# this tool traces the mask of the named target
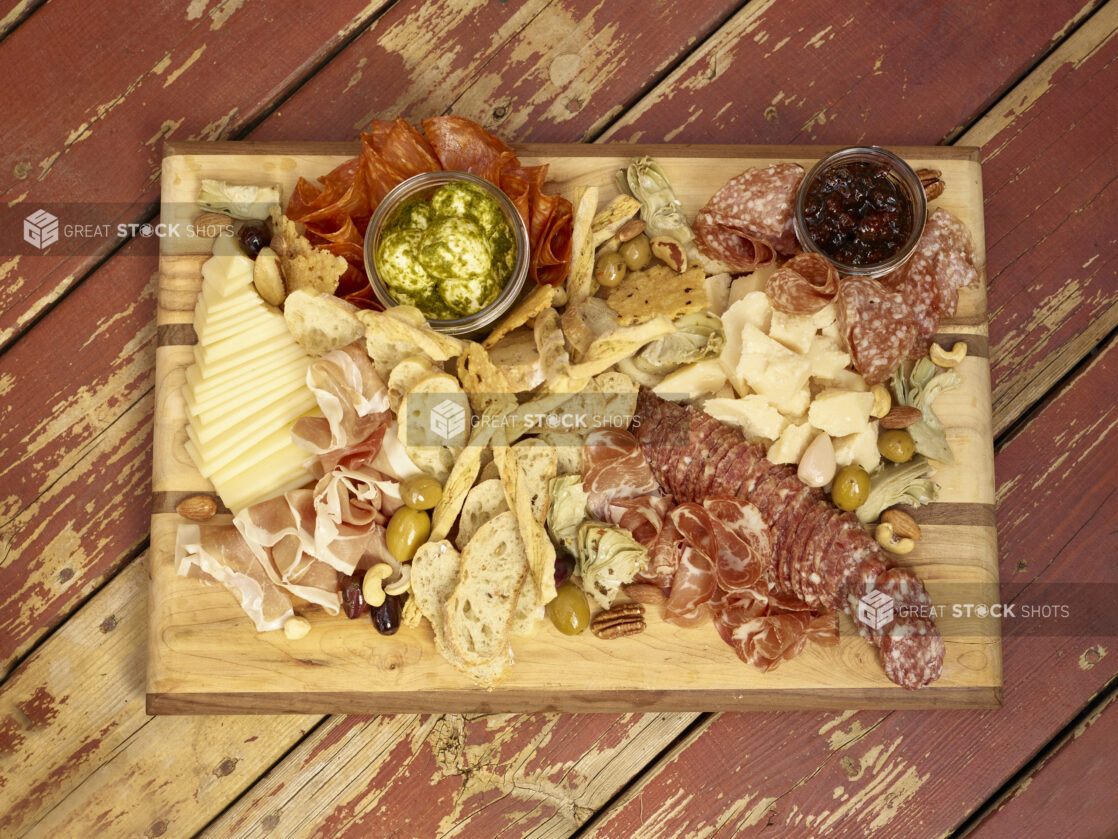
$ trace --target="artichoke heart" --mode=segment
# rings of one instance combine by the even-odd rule
[[[245,220],[264,220],[268,218],[273,205],[281,204],[279,188],[275,186],[245,185],[235,185],[213,179],[202,179],[197,203],[202,209],[214,212],[224,213],[235,218]]]
[[[586,522],[578,528],[578,568],[584,590],[589,593],[602,608],[609,608],[623,585],[632,581],[636,574],[647,566],[649,559],[648,551],[633,539],[628,530],[600,522]]]
[[[634,356],[619,363],[617,368],[639,383],[653,388],[665,376],[683,365],[715,357],[720,354],[725,342],[725,335],[721,319],[708,311],[687,314],[672,323],[678,331],[650,343]]]
[[[549,485],[550,505],[546,520],[547,530],[554,544],[559,548],[574,556],[578,556],[578,534],[580,526],[590,518],[587,508],[588,495],[583,488],[581,475],[576,474],[559,476],[551,480]]]
[[[866,499],[855,511],[858,518],[862,523],[876,521],[885,509],[900,504],[917,507],[933,502],[938,497],[939,485],[928,475],[930,464],[924,456],[917,456],[908,462],[883,465],[870,476],[870,489]]]
[[[938,367],[926,357],[916,362],[907,380],[900,368],[894,373],[892,385],[898,404],[914,407],[922,411],[922,419],[906,428],[913,440],[916,452],[941,463],[954,464],[954,458],[948,443],[943,425],[932,409],[932,404],[939,394],[959,386],[962,378],[953,370],[939,371]]]
[[[653,158],[645,156],[633,159],[625,170],[618,171],[616,181],[620,192],[630,194],[642,203],[640,214],[646,225],[645,231],[650,238],[657,236],[671,236],[685,245],[689,259],[697,258],[697,250],[693,242],[693,233],[675,193],[662,168]]]

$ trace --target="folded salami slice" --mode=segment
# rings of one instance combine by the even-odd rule
[[[831,302],[837,293],[839,278],[837,270],[823,255],[811,253],[801,253],[794,256],[772,274],[766,283],[766,292],[774,309],[788,314],[801,315],[814,314]]]
[[[917,326],[913,318],[912,309],[902,292],[890,290],[878,280],[860,277],[842,279],[836,301],[839,326],[849,348],[855,368],[870,385],[884,382],[907,354],[917,333]]]
[[[941,317],[951,317],[956,311],[959,288],[978,281],[974,244],[966,227],[956,216],[938,207],[930,215],[921,238],[912,256],[901,268],[882,278],[883,285],[903,296],[911,311],[916,330],[905,356],[916,359],[926,354]]]
[[[789,256],[794,253],[796,245],[793,220],[795,194],[804,173],[799,165],[785,163],[750,169],[727,182],[698,214],[693,225],[696,245],[703,254],[724,264],[732,271],[745,272],[772,263],[778,254]]]

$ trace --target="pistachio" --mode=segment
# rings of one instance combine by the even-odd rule
[[[658,236],[651,239],[649,244],[652,255],[658,258],[679,274],[687,269],[687,256],[682,243],[670,236]]]

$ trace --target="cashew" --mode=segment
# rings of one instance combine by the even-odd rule
[[[911,552],[915,546],[914,540],[910,538],[896,538],[892,524],[887,523],[880,523],[875,530],[875,539],[881,547],[890,552],[896,554],[906,554]]]
[[[967,355],[967,346],[965,342],[959,341],[954,344],[950,353],[943,349],[939,344],[933,343],[930,348],[929,354],[931,361],[941,368],[952,368],[958,365]]]
[[[287,619],[283,626],[283,630],[286,637],[290,640],[297,640],[306,636],[309,632],[311,628],[311,624],[306,618],[298,616],[294,616]]]
[[[389,595],[396,596],[405,593],[410,588],[410,564],[406,564],[401,567],[401,574],[399,578],[384,586],[385,593]]]
[[[378,563],[367,570],[362,583],[362,595],[370,607],[378,607],[384,604],[386,593],[382,586],[384,581],[391,577],[394,572],[392,567],[386,563]]]
[[[683,245],[677,240],[669,236],[657,236],[650,240],[649,245],[652,255],[658,258],[675,271],[680,274],[687,269],[687,256]]]
[[[873,397],[873,404],[869,415],[874,418],[881,418],[887,415],[892,405],[892,397],[888,388],[882,384],[876,384],[871,390]]]

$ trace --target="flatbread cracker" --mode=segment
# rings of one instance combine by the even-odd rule
[[[630,357],[647,344],[677,330],[667,317],[660,315],[652,319],[637,325],[619,327],[601,335],[591,344],[582,361],[571,366],[570,375],[575,378],[596,376],[623,359]]]
[[[658,316],[665,316],[672,320],[693,312],[698,312],[710,308],[711,303],[705,281],[705,274],[702,268],[696,267],[679,274],[667,266],[657,265],[645,270],[629,274],[606,298],[607,305],[617,313],[619,323],[624,326],[646,322]]]
[[[641,204],[639,200],[627,194],[620,194],[611,201],[605,209],[600,212],[594,217],[591,228],[593,247],[597,248],[617,233],[621,227],[636,215],[641,210]]]
[[[521,327],[510,333],[489,350],[489,359],[503,374],[513,392],[519,393],[532,390],[545,382],[545,377],[533,330],[527,327]]]
[[[572,259],[566,285],[568,297],[568,308],[579,304],[594,293],[594,247],[591,228],[597,207],[598,197],[598,187],[586,186],[576,189],[572,203],[575,208],[572,229]]]
[[[527,556],[530,578],[535,584],[539,592],[540,603],[545,604],[555,597],[556,591],[554,580],[555,564],[555,551],[544,526],[536,517],[532,499],[533,480],[527,475],[517,447],[494,447],[494,458],[498,465],[507,503],[515,514]],[[547,495],[546,485],[542,494]]]
[[[501,340],[504,336],[535,318],[540,312],[552,306],[558,286],[538,286],[526,295],[511,309],[482,342],[482,346],[487,349],[491,348]]]
[[[503,410],[515,407],[517,401],[513,395],[514,388],[500,369],[492,362],[486,349],[480,344],[473,342],[466,342],[464,349],[457,362],[457,376],[469,398],[470,404],[476,413],[483,414],[492,404]]]

